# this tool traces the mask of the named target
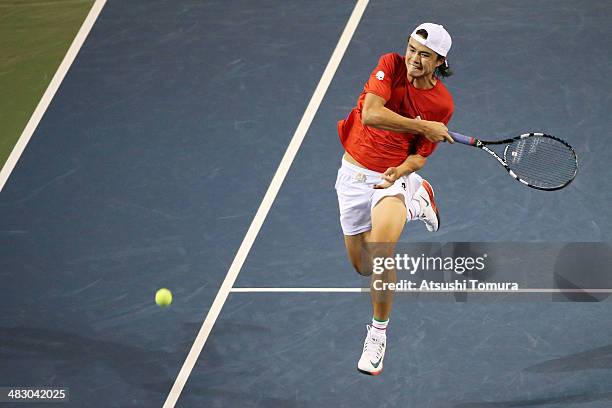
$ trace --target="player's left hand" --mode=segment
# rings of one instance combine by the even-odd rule
[[[389,167],[382,175],[383,182],[379,183],[379,184],[374,186],[375,189],[382,189],[387,188],[394,184],[396,180],[400,178],[401,175],[397,167]]]

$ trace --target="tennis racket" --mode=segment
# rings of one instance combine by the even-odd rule
[[[578,169],[577,155],[571,145],[559,138],[541,133],[528,133],[509,139],[497,141],[483,141],[476,138],[463,135],[459,133],[448,132],[456,142],[480,148],[493,156],[507,171],[510,176],[527,186],[535,189],[550,191],[562,189],[568,185],[576,176]],[[505,145],[502,157],[488,147],[490,145]]]

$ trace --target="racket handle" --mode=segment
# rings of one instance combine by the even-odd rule
[[[466,136],[462,134],[454,132],[449,131],[450,136],[457,142],[460,143],[468,145],[475,145],[475,138],[473,137]]]

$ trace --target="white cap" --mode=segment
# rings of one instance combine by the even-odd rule
[[[446,57],[451,48],[452,42],[450,35],[442,25],[431,23],[422,23],[412,32],[411,37],[423,45],[429,48],[440,55]],[[427,40],[415,33],[419,30],[425,30],[427,33]]]

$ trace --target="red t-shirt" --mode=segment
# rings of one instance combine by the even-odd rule
[[[378,129],[362,124],[361,115],[364,100],[367,93],[373,93],[385,99],[387,108],[405,117],[414,118],[418,116],[424,120],[437,121],[448,125],[454,110],[452,96],[442,82],[438,80],[433,88],[425,90],[415,88],[408,80],[404,57],[396,53],[390,53],[382,56],[366,84],[358,100],[357,106],[351,111],[347,118],[338,122],[339,137],[346,151],[358,162],[369,169],[380,172],[399,165],[412,153],[427,157],[435,150],[436,143],[431,142],[421,135],[402,133]]]

